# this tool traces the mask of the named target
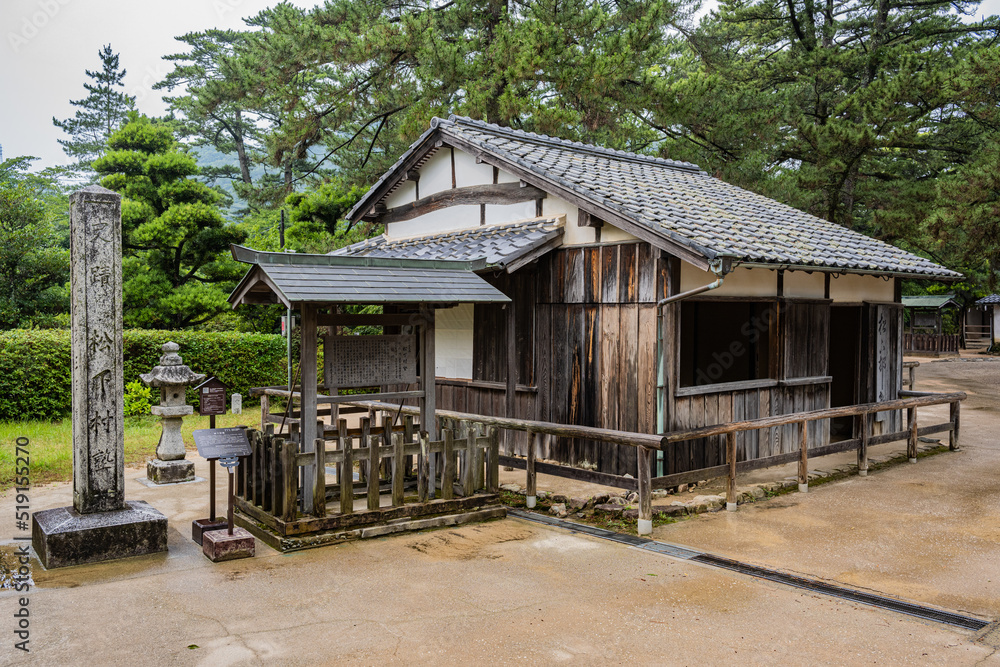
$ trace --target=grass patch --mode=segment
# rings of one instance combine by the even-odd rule
[[[15,442],[18,437],[27,437],[30,442],[28,449],[30,453],[30,479],[33,484],[64,481],[71,481],[73,468],[72,421],[68,418],[57,421],[36,421],[0,422],[0,491],[10,488],[15,477],[16,449]],[[126,418],[124,450],[126,467],[138,466],[155,457],[155,451],[161,432],[159,418],[151,416]],[[256,416],[252,405],[244,407],[244,413],[240,415],[227,414],[216,416],[216,426],[220,428],[241,425],[256,426]],[[195,414],[184,419],[182,433],[188,450],[195,451],[192,431],[209,427],[209,417]]]

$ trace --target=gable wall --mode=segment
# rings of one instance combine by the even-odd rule
[[[474,156],[461,150],[445,146],[437,150],[419,170],[419,184],[409,181],[400,184],[384,203],[389,209],[415,201],[420,198],[451,189],[453,181],[457,188],[493,184],[493,167],[485,163],[477,164]],[[460,205],[433,211],[414,219],[387,225],[386,233],[392,239],[473,228],[480,225],[482,212],[479,205]],[[566,224],[562,245],[594,244],[596,237],[594,228],[577,226],[578,207],[551,195],[542,200],[542,215],[548,217],[566,216]],[[487,205],[485,209],[485,221],[488,225],[509,223],[536,217],[536,203],[532,201],[506,205]],[[605,222],[601,232],[601,243],[635,241],[635,237]],[[498,169],[497,183],[519,183],[517,176]],[[454,155],[454,172],[451,166]]]

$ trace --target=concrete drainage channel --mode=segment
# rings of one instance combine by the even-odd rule
[[[686,560],[724,569],[809,591],[956,627],[979,632],[991,624],[981,619],[914,603],[856,590],[813,579],[793,575],[697,551],[686,547],[668,544],[637,536],[629,535],[553,517],[517,509],[508,508],[507,513],[511,516],[568,530],[573,532],[592,536],[679,559]]]

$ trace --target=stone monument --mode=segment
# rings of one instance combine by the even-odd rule
[[[32,524],[32,544],[44,567],[51,568],[167,551],[167,519],[144,501],[124,501],[124,451],[121,227],[119,194],[95,185],[70,196],[71,266],[71,291],[72,423],[74,462],[74,506],[34,512]]]
[[[193,407],[186,404],[185,388],[205,379],[206,375],[193,372],[178,355],[179,345],[172,341],[163,345],[159,364],[149,373],[139,377],[148,386],[160,389],[160,405],[151,407],[151,413],[161,417],[162,432],[156,451],[157,458],[147,463],[147,479],[156,484],[168,484],[192,481],[195,476],[194,463],[185,459],[186,449],[181,432],[183,417],[193,414]]]

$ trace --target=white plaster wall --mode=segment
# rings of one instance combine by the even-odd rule
[[[608,243],[628,241],[638,241],[637,237],[606,222],[601,229],[601,243]]]
[[[456,307],[437,310],[435,317],[435,364],[436,375],[443,378],[462,379],[472,379],[473,349],[474,304],[463,304]]]
[[[817,272],[808,273],[801,271],[785,271],[783,282],[783,295],[788,297],[821,299],[825,297],[825,278],[823,273]]]
[[[507,223],[531,218],[535,218],[536,204],[534,200],[506,205],[487,205],[486,210],[486,224],[490,225]]]
[[[456,187],[465,187],[489,184],[493,184],[493,168],[491,165],[484,163],[477,164],[474,156],[458,149],[455,149],[455,161]]]
[[[410,220],[395,223],[391,223],[386,226],[386,233],[389,238],[399,238],[426,235],[476,227],[480,224],[481,211],[479,205],[460,205],[446,208],[431,212]]]
[[[419,169],[420,177],[420,194],[422,198],[452,187],[451,150],[446,147],[442,147]]]
[[[520,182],[520,180],[517,176],[510,173],[506,172],[501,169],[498,174],[498,183]]]
[[[989,306],[992,310],[993,316],[993,329],[994,335],[993,342],[996,343],[1000,338],[1000,309],[996,304]]]
[[[894,298],[894,281],[875,276],[852,274],[843,274],[831,277],[830,296],[834,302],[860,302],[864,301],[887,302],[892,302]]]
[[[406,181],[399,186],[390,196],[386,198],[385,202],[386,208],[393,208],[405,204],[411,203],[416,200],[416,184],[411,181]]]
[[[704,294],[715,296],[746,296],[773,297],[777,295],[777,271],[765,269],[750,269],[741,267],[726,276],[722,286]],[[710,272],[703,271],[686,262],[681,262],[681,291],[687,291],[713,282],[717,277]]]
[[[563,246],[595,243],[595,233],[592,228],[578,227],[578,208],[571,204],[557,197],[550,195],[543,200],[542,212],[545,217],[554,217],[560,215],[566,215],[565,229],[562,241]]]

